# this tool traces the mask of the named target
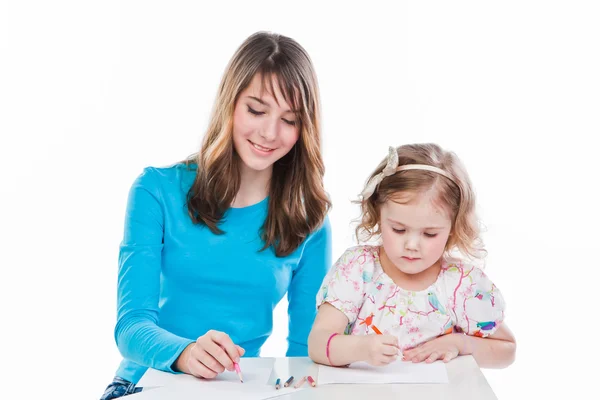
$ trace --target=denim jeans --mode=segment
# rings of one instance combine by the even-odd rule
[[[142,391],[142,388],[136,388],[134,384],[128,381],[117,376],[115,376],[111,384],[108,385],[105,391],[100,400],[109,400],[119,398],[131,394],[137,393]]]

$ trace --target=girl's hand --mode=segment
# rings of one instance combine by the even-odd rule
[[[437,360],[441,359],[445,362],[448,362],[458,356],[459,352],[458,341],[463,334],[448,334],[431,340],[411,349],[404,350],[403,355],[403,359],[406,361],[431,363]]]
[[[203,378],[210,379],[215,377],[226,370],[230,371],[234,370],[234,362],[239,362],[240,358],[246,351],[239,346],[235,345],[227,334],[223,332],[210,330],[204,335],[198,338],[196,342],[187,346],[176,361],[176,368],[182,372],[198,377]]]
[[[361,359],[374,366],[383,366],[395,361],[399,353],[398,340],[396,336],[390,335],[377,335],[373,334],[371,335],[361,336],[361,341],[359,345],[359,350],[361,353]]]

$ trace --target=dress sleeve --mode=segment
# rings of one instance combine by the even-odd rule
[[[455,294],[454,299],[454,309],[457,319],[457,329],[471,336],[486,337],[492,335],[498,328],[504,319],[505,313],[505,303],[501,292],[478,266],[455,266],[460,273],[458,283],[454,289]]]
[[[369,274],[369,266],[373,266],[369,261],[370,255],[361,247],[356,247],[346,250],[333,266],[323,281],[321,288],[317,296],[317,307],[326,302],[342,312],[347,316],[350,325],[355,322],[364,301],[364,287],[365,285],[363,277]]]

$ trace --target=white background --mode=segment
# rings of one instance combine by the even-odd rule
[[[283,1],[204,4],[199,2],[109,1],[0,1],[0,285],[2,386],[25,391],[19,398],[98,398],[111,379],[120,359],[114,340],[117,258],[128,188],[145,166],[165,166],[198,150],[222,72],[233,53],[246,37],[257,30],[273,30],[298,40],[312,56],[321,87],[327,188],[333,201],[334,258],[353,242],[351,220],[359,215],[350,201],[359,193],[368,174],[386,154],[387,146],[415,142],[436,142],[458,153],[468,168],[477,191],[488,251],[487,271],[508,300],[507,322],[518,338],[517,361],[506,370],[483,370],[499,399],[591,393],[591,384],[597,382],[598,284],[598,151],[595,145],[600,129],[600,6],[590,1],[424,2],[397,5],[309,2],[305,0],[287,4]],[[284,303],[277,308],[273,335],[263,347],[263,356],[283,356],[287,325]]]

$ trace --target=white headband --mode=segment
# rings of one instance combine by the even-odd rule
[[[456,183],[453,177],[447,172],[437,167],[423,164],[409,164],[398,166],[399,163],[397,150],[393,147],[390,146],[385,168],[378,174],[372,177],[369,181],[361,194],[363,201],[369,198],[374,192],[377,187],[385,177],[390,176],[398,172],[408,170],[424,170],[437,173],[449,179],[453,182]]]

